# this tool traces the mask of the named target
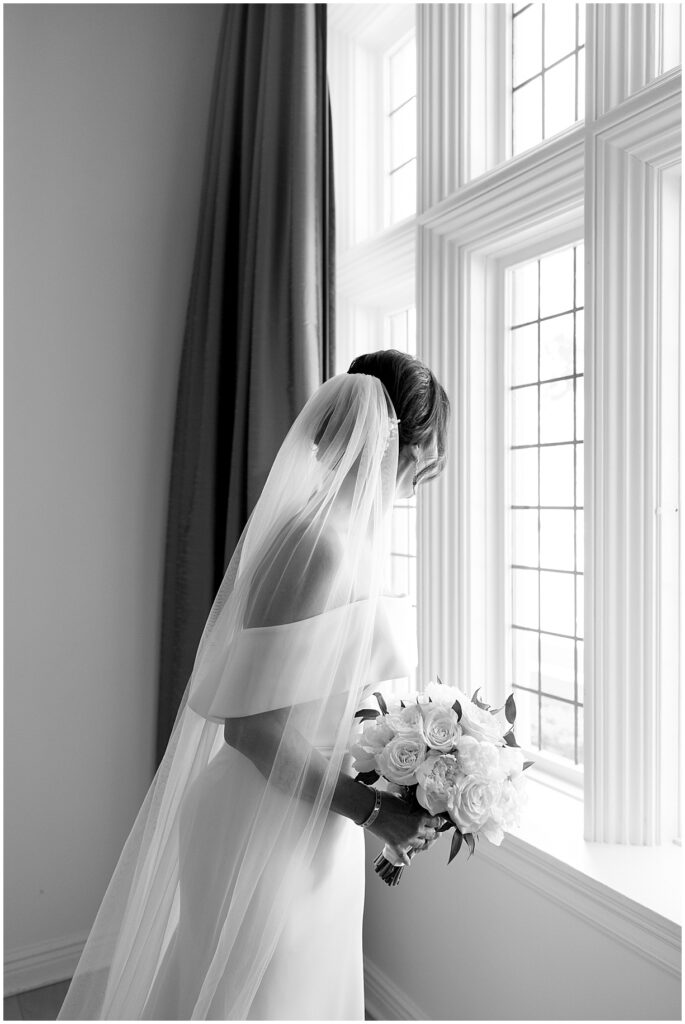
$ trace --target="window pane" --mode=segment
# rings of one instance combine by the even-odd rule
[[[538,391],[537,386],[519,388],[512,391],[512,430],[513,444],[517,445],[526,444],[536,444],[538,440]]]
[[[549,4],[545,5],[545,22],[544,31],[545,49],[544,54],[545,66],[547,67],[575,49],[576,41],[576,5],[569,3]]]
[[[538,332],[537,323],[511,331],[511,340],[512,348],[511,355],[512,385],[538,382]]]
[[[545,317],[573,310],[573,284],[574,278],[573,255],[573,248],[568,248],[543,257],[540,261],[540,316]]]
[[[582,373],[584,369],[584,312],[575,313],[576,348],[576,373]]]
[[[584,762],[584,743],[583,745],[584,735],[583,731],[584,727],[584,711],[582,707],[577,709],[578,728],[578,737],[577,741],[578,745],[578,758],[577,763],[582,766]]]
[[[574,570],[574,512],[563,510],[540,510],[540,563],[542,567]]]
[[[575,752],[574,734],[575,730],[575,718],[573,706],[544,696],[540,698],[542,731],[541,742],[543,748],[574,762]]]
[[[407,337],[407,320],[406,311],[392,315],[388,317],[390,332],[390,347],[397,349],[401,351],[406,351]]]
[[[538,629],[538,572],[534,570],[518,569],[512,569],[513,587],[513,620],[515,624]]]
[[[538,448],[516,450],[511,453],[513,482],[512,491],[512,503],[516,505],[538,505]]]
[[[538,262],[536,260],[513,269],[512,276],[513,320],[514,325],[526,323],[537,320],[538,314]]]
[[[513,510],[512,515],[512,546],[513,562],[520,565],[533,566],[538,566],[538,510]]]
[[[579,507],[584,505],[584,445],[579,443],[576,447],[576,503]]]
[[[577,108],[577,119],[584,119],[585,115],[585,49],[583,48],[578,52],[577,59],[577,91],[578,95]]]
[[[513,19],[513,85],[515,86],[539,73],[542,69],[542,7],[539,3],[535,3]]]
[[[407,330],[408,334],[407,341],[407,350],[409,354],[416,355],[416,308],[413,306],[408,309],[408,323]]]
[[[398,553],[409,554],[409,541],[413,519],[410,522],[410,514],[414,511],[407,506],[399,505],[393,509],[391,528],[391,549],[393,553]]]
[[[412,215],[416,212],[416,161],[412,160],[411,162],[393,173],[390,178],[391,188],[391,219],[393,223]]]
[[[399,595],[409,595],[409,560],[405,557],[392,556],[391,559],[392,584],[393,592]]]
[[[573,396],[573,380],[564,380],[540,385],[540,443],[564,442],[573,440],[574,421],[573,416],[574,405]]]
[[[584,703],[584,642],[580,640],[576,640],[577,658],[577,670],[578,692],[578,699],[580,703]]]
[[[576,251],[576,307],[584,307],[584,243],[580,243],[575,247]]]
[[[574,653],[575,641],[568,639],[550,636],[542,634],[540,639],[541,647],[541,689],[549,694],[574,700]]]
[[[513,681],[515,685],[524,686],[534,689],[538,689],[538,633],[525,630],[513,629]],[[518,734],[518,718],[517,720],[517,736]],[[518,706],[518,696],[516,700]]]
[[[417,150],[416,127],[416,99],[412,98],[395,112],[390,115],[391,152],[390,157],[390,167],[391,171],[415,157]]]
[[[564,573],[548,572],[541,570],[540,575],[540,628],[547,631],[574,636],[574,575]]]
[[[576,383],[576,437],[579,441],[584,438],[584,398],[583,377],[578,377]]]
[[[390,111],[395,109],[416,93],[416,43],[414,38],[409,42],[394,54],[390,59]]]
[[[540,77],[523,86],[513,94],[513,154],[521,153],[542,141],[542,83]]]
[[[541,322],[540,327],[540,380],[565,376],[573,374],[573,346],[574,314],[569,314]]]
[[[576,578],[576,636],[580,638],[584,638],[584,576],[579,574]]]
[[[580,510],[575,513],[576,519],[576,563],[575,568],[582,572],[584,565],[584,511]]]
[[[516,732],[517,742],[522,746],[539,749],[538,714],[538,695],[529,693],[523,690],[515,690],[515,701],[517,710],[516,725]]]
[[[542,448],[540,452],[540,504],[545,505],[561,505],[572,506],[574,502],[574,459],[573,444],[556,446],[549,448]]]
[[[575,111],[576,106],[575,81],[576,57],[573,55],[551,69],[545,74],[544,135],[548,138],[558,133],[576,121]]]
[[[581,46],[585,44],[585,39],[586,5],[579,6],[578,7],[578,45]]]

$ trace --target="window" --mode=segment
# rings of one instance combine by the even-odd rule
[[[416,17],[417,85],[402,96],[417,107],[417,216],[394,220],[390,199],[356,184],[345,198],[359,230],[338,260],[339,343],[363,350],[387,343],[408,309],[416,307],[417,351],[446,385],[455,412],[447,472],[420,498],[417,511],[419,687],[438,674],[499,704],[517,686],[521,730],[536,762],[535,773],[584,799],[585,837],[599,843],[666,844],[679,833],[676,792],[682,617],[680,494],[682,443],[671,440],[683,422],[677,272],[680,163],[680,5],[427,4],[344,7],[360,26],[342,44],[349,82],[365,81],[336,131],[336,148],[345,160],[347,135],[367,123],[363,155],[381,183],[413,159],[409,150],[383,143],[402,104],[391,97],[391,66],[414,27],[394,19]],[[395,539],[408,536],[410,514]]]
[[[510,682],[518,699],[518,740],[537,759],[538,751],[579,766],[583,759],[583,438],[583,248],[581,244],[542,256],[510,271],[510,325],[505,342],[509,372],[510,436],[508,444],[510,608]]]
[[[416,123],[416,51],[415,8],[411,5],[382,5],[367,6],[335,5],[329,7],[329,75],[335,139],[337,228],[337,271],[336,372],[344,372],[355,355],[388,347],[416,353],[415,271],[415,234],[417,146]],[[417,612],[417,504],[414,498],[397,502],[393,511],[390,562],[386,571],[391,592],[406,595]],[[411,678],[394,681],[399,693],[416,686],[414,673]],[[347,159],[350,153],[357,155],[353,164]]]
[[[584,116],[584,41],[584,11],[579,5],[567,3],[553,5],[537,3],[514,4],[511,10],[512,68],[511,93],[512,155],[520,153],[563,130]]]
[[[386,77],[386,152],[387,177],[386,190],[386,223],[392,224],[414,214],[416,210],[416,41],[413,33],[397,47],[392,49],[385,57]]]

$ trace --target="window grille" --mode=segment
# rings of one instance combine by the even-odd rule
[[[521,744],[581,766],[583,761],[583,249],[582,243],[544,256],[510,271],[512,317],[508,335],[508,356],[511,436],[509,447],[511,643],[511,679],[519,709],[518,734]]]
[[[387,213],[386,220],[390,225],[416,213],[417,122],[416,117],[416,39],[414,33],[386,56],[386,121]]]
[[[557,134],[584,116],[584,66],[585,56],[584,15],[579,4],[520,3],[512,5],[511,14],[511,152],[516,155]]]

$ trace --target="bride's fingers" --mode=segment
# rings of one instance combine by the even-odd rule
[[[444,821],[439,817],[425,817],[422,823],[424,827],[429,828],[437,829]]]

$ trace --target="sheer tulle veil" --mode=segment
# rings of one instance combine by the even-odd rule
[[[383,574],[397,471],[398,433],[394,410],[382,382],[367,374],[341,374],[324,383],[307,403],[282,444],[261,495],[229,565],[206,624],[193,669],[166,752],[124,848],[94,924],[59,1019],[141,1019],[172,944],[184,903],[179,878],[179,839],[202,843],[202,836],[183,837],[183,803],[194,782],[224,744],[223,721],[280,709],[284,735],[260,801],[234,823],[240,837],[227,864],[216,851],[221,870],[212,880],[213,898],[222,910],[196,990],[183,992],[187,1019],[206,1019],[219,983],[229,988],[228,1019],[244,1019],[271,958],[301,874],[315,855],[347,749],[354,716],[366,686],[394,673],[375,656],[374,636],[383,612]],[[338,726],[316,792],[304,791],[304,772],[288,763],[288,734],[314,738],[323,716],[333,708]]]

